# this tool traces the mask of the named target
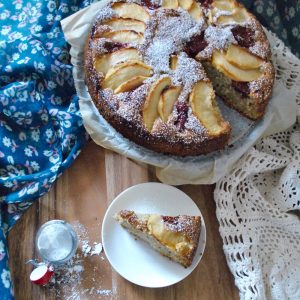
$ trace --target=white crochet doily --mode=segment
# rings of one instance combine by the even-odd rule
[[[229,174],[217,183],[215,191],[215,199],[217,206],[217,216],[220,226],[220,231],[223,241],[223,246],[227,261],[240,293],[240,299],[300,299],[300,112],[300,63],[280,41],[277,46],[282,49],[279,60],[281,64],[277,67],[278,75],[288,88],[298,89],[297,103],[298,107],[298,116],[295,125],[287,131],[275,134],[262,139],[239,160]]]

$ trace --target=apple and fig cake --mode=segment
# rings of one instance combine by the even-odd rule
[[[201,228],[201,216],[189,216],[185,215],[173,216],[166,216],[155,214],[142,214],[127,210],[122,210],[114,217],[118,222],[132,234],[148,243],[153,248],[163,255],[179,263],[185,267],[189,267],[191,265],[197,250]]]
[[[226,104],[252,120],[257,120],[262,117],[271,94],[274,81],[274,70],[271,60],[270,46],[261,26],[257,19],[235,0],[130,0],[126,1],[108,1],[98,14],[86,42],[85,53],[85,78],[88,89],[93,101],[103,117],[122,135],[138,144],[157,152],[182,156],[206,154],[223,148],[227,145],[232,127],[222,116],[216,102],[216,94],[220,96]]]

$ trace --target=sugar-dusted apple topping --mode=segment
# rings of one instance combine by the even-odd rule
[[[127,81],[132,79],[138,76],[149,77],[152,75],[152,70],[151,68],[140,61],[135,60],[131,60],[126,62],[117,65],[109,70],[101,84],[102,88],[109,88],[113,90],[115,90],[121,85]]]
[[[256,80],[260,77],[261,77],[263,73],[262,72],[259,68],[253,69],[248,69],[246,70],[236,66],[228,61],[224,52],[220,51],[214,51],[212,58],[212,65],[221,72],[223,73],[231,79],[240,82],[250,82]]]
[[[221,117],[220,113],[216,105],[215,100],[215,94],[211,82],[200,81],[194,85],[193,89],[189,97],[189,101],[192,108],[193,113],[199,120],[211,133],[216,134],[221,133],[224,127],[224,122]]]
[[[201,21],[202,16],[203,18],[203,13],[201,8],[199,4],[195,1],[194,1],[191,6],[188,10],[189,13],[193,19],[197,22]]]
[[[171,55],[170,60],[170,66],[171,70],[175,70],[177,66],[178,60],[178,56],[176,55]]]
[[[182,88],[177,86],[173,86],[164,90],[161,94],[160,99],[158,105],[158,109],[159,115],[163,122],[167,122],[168,118],[171,114],[173,110],[174,105],[178,99]]]
[[[160,99],[161,95],[166,88],[170,86],[171,86],[172,82],[170,78],[168,77],[164,77],[158,80],[152,85],[148,95],[146,98],[143,108],[143,121],[146,128],[150,131],[151,131],[154,123],[157,118],[159,117],[158,106]]]
[[[220,15],[217,20],[217,23],[222,25],[233,24],[241,24],[246,23],[249,19],[250,17],[246,9],[242,8],[237,8],[239,9],[234,9],[231,14],[227,15]]]
[[[117,87],[114,91],[115,94],[128,92],[133,90],[137,88],[138,87],[143,84],[143,82],[149,77],[141,76],[136,76],[123,83]]]
[[[187,10],[191,9],[192,6],[194,2],[194,0],[178,0],[179,6],[184,9]]]
[[[236,66],[242,69],[247,70],[258,69],[264,62],[262,59],[252,54],[244,48],[231,44],[228,49],[226,53],[226,57],[227,61]]]
[[[103,22],[103,25],[105,25],[109,26],[111,30],[115,31],[126,30],[130,30],[134,31],[138,33],[144,33],[146,28],[146,24],[143,22],[138,20],[127,18],[114,18]]]
[[[97,71],[97,72],[101,73],[105,76],[109,69],[110,69],[119,63],[124,62],[130,60],[138,60],[142,61],[142,59],[140,55],[136,49],[134,48],[122,48],[122,49],[105,54],[95,58],[94,66]]]
[[[179,6],[178,0],[162,0],[162,7],[170,9],[177,9]]]
[[[134,43],[140,44],[141,43],[143,39],[143,35],[140,33],[136,32],[132,30],[120,30],[116,31],[112,31],[106,32],[102,34],[102,37],[110,39],[113,41],[124,43],[131,43],[136,42]]]
[[[137,4],[133,3],[126,3],[118,2],[120,3],[115,3],[112,5],[112,9],[116,12],[119,17],[124,18],[129,18],[139,20],[145,22],[147,22],[150,18],[150,16],[148,12],[141,6]]]
[[[227,11],[232,12],[235,7],[234,2],[235,1],[227,0],[215,0],[214,2],[213,0],[212,7],[215,9],[217,9],[221,11]]]

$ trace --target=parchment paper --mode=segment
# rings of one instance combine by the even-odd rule
[[[146,163],[156,167],[156,175],[162,182],[173,185],[188,184],[211,184],[216,182],[228,172],[237,161],[261,136],[274,133],[288,128],[295,122],[297,109],[295,91],[287,87],[282,80],[276,80],[272,98],[263,119],[255,123],[247,120],[234,111],[228,108],[219,101],[220,107],[224,116],[233,126],[233,131],[229,147],[222,151],[215,152],[211,154],[184,158],[168,155],[159,154],[138,145],[125,138],[106,122],[94,105],[88,92],[84,82],[83,53],[85,40],[96,16],[101,8],[110,0],[105,0],[95,3],[61,21],[62,26],[66,39],[71,46],[70,51],[75,85],[79,98],[80,109],[86,130],[94,141],[101,146],[124,155],[140,163]],[[281,63],[278,59],[281,53],[276,53],[278,39],[266,30],[273,52],[273,59],[276,66]]]

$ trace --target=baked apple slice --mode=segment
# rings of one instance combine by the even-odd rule
[[[102,83],[102,87],[103,89],[108,88],[112,89],[114,91],[120,86],[124,83],[138,76],[149,77],[152,75],[152,68],[146,65],[140,61],[136,61],[132,60],[117,65],[108,71]]]
[[[212,65],[218,70],[223,73],[231,79],[235,81],[244,82],[250,82],[255,80],[259,78],[262,74],[260,70],[261,69],[244,70],[240,68],[239,68],[227,61],[225,54],[219,51],[215,51],[213,54],[212,59]]]
[[[216,8],[221,11],[233,11],[235,7],[235,5],[233,1],[227,0],[219,0],[221,1],[216,0],[212,3],[212,7]]]
[[[184,9],[187,10],[191,9],[192,6],[194,2],[194,0],[178,0],[179,6]]]
[[[160,98],[161,95],[164,89],[171,85],[171,79],[168,77],[163,77],[155,82],[151,87],[148,95],[146,98],[142,112],[143,120],[145,126],[150,132],[152,129],[153,125],[155,121],[159,116],[158,109],[158,105]]]
[[[233,1],[227,0],[219,0],[221,1],[215,0],[212,4],[213,9],[211,10],[210,11],[208,17],[209,24],[211,24],[215,22],[216,21],[215,18],[217,15],[217,20],[218,24],[219,22],[220,17],[222,21],[221,15],[222,16],[225,15],[226,17],[230,16],[234,13],[234,9],[238,6]]]
[[[260,58],[248,52],[246,49],[236,45],[231,44],[228,49],[225,56],[227,61],[236,66],[242,69],[250,70],[251,69],[256,69],[260,67],[264,61]]]
[[[178,2],[178,0],[162,0],[162,7],[169,9],[177,9],[179,5]]]
[[[192,18],[197,22],[201,20],[203,15],[202,10],[198,2],[193,2],[193,3],[188,11]]]
[[[177,101],[182,89],[181,87],[173,86],[170,87],[164,91],[162,93],[159,100],[158,106],[158,110],[160,117],[161,118],[163,122],[167,122],[169,115],[172,113],[175,102]]]
[[[175,70],[177,66],[178,60],[178,56],[176,55],[171,55],[170,60],[170,66],[171,70]]]
[[[248,21],[250,17],[246,9],[242,8],[237,8],[233,10],[232,14],[228,15],[222,15],[217,19],[217,23],[221,25],[225,25],[234,23],[235,24],[240,24]]]
[[[146,26],[144,22],[138,20],[127,18],[113,18],[109,20],[102,23],[105,25],[109,26],[112,30],[113,31],[128,30],[132,30],[138,33],[144,33]]]
[[[144,22],[145,24],[150,18],[150,17],[147,11],[141,6],[137,4],[133,3],[125,3],[120,2],[112,4],[112,8],[120,17],[125,18],[129,18],[139,20]]]
[[[114,90],[115,95],[116,94],[126,92],[128,92],[135,89],[141,85],[148,77],[140,76],[136,76],[127,81],[123,83]]]
[[[117,42],[126,43],[130,43],[134,42],[139,44],[141,43],[143,39],[143,35],[132,30],[119,30],[117,31],[112,31],[106,32],[102,34],[102,37],[110,39]]]
[[[124,62],[130,60],[141,60],[141,57],[136,49],[132,48],[124,48],[119,50],[118,50],[111,53],[101,55],[100,57],[96,57],[95,60],[94,66],[97,71],[98,72],[104,74],[102,75],[106,75],[107,71],[119,63]]]
[[[202,125],[204,125],[211,134],[216,135],[220,134],[224,131],[224,127],[229,125],[223,120],[218,108],[215,102],[215,94],[211,83],[203,81],[201,81],[195,84],[189,97],[189,102],[191,106],[193,114],[195,115]]]

